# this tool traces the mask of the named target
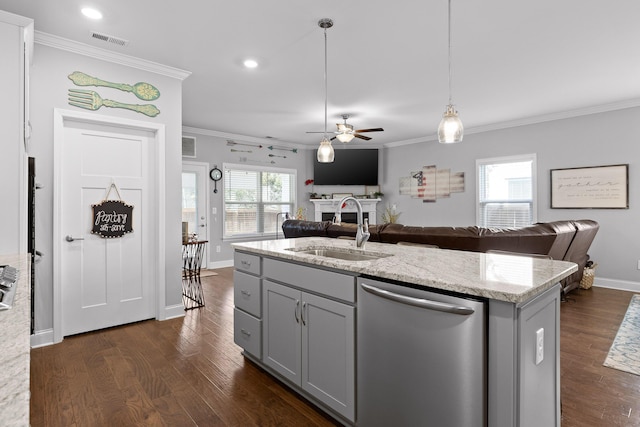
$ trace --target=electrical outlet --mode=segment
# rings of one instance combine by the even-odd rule
[[[215,215],[217,214],[217,209],[216,207],[212,207],[212,214]]]
[[[544,328],[540,328],[540,329],[536,331],[536,357],[535,364],[538,365],[543,361],[544,357]]]
[[[216,252],[219,253],[221,252],[221,247],[222,246],[218,245],[216,247]]]

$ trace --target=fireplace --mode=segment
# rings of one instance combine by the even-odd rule
[[[333,220],[334,215],[338,209],[338,205],[341,199],[312,199],[311,201],[315,206],[315,210],[314,221],[320,221]],[[380,199],[359,199],[363,212],[363,219],[368,219],[370,224],[372,225],[376,224],[376,206]],[[355,203],[350,200],[341,212],[341,218],[342,222],[353,223],[357,223],[357,211]]]
[[[357,212],[341,212],[341,222],[357,224]],[[322,221],[333,221],[336,212],[322,212]],[[363,219],[369,219],[369,212],[363,212]]]

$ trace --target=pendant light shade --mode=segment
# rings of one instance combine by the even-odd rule
[[[323,163],[333,163],[335,156],[334,149],[330,141],[325,137],[321,142],[319,147],[317,150],[317,158],[318,162]]]
[[[327,138],[327,68],[327,40],[326,29],[333,27],[333,21],[327,18],[323,18],[318,23],[319,26],[324,29],[324,78],[325,92],[324,115],[324,136],[317,151],[317,160],[321,163],[331,163],[334,161],[335,155],[331,142]]]
[[[440,143],[454,143],[462,141],[464,129],[461,121],[453,105],[449,104],[438,127],[438,139]]]
[[[451,0],[448,0],[448,65],[449,101],[448,105],[438,128],[438,139],[440,143],[456,143],[462,141],[464,130],[462,123],[452,103],[452,76],[451,53]]]

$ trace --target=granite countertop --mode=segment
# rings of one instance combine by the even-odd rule
[[[364,253],[391,255],[369,261],[351,261],[308,254],[298,252],[307,249],[329,248],[357,252],[363,252],[355,247],[355,241],[322,237],[305,237],[302,238],[248,242],[231,244],[235,249],[266,256],[376,277],[395,280],[470,295],[514,303],[523,303],[550,288],[562,279],[578,270],[575,263],[509,255],[480,253],[370,242],[366,243]]]
[[[3,419],[0,423],[4,426],[29,426],[30,372],[30,325],[31,319],[30,312],[31,308],[30,301],[29,264],[30,260],[27,254],[21,255],[0,255],[0,265],[11,265],[19,270],[18,282],[13,286],[17,286],[12,308],[0,311],[0,345],[2,349],[2,369],[0,369],[0,384],[2,384],[2,393],[0,397],[0,413]]]

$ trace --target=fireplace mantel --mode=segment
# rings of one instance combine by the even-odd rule
[[[339,202],[343,199],[313,199],[309,200],[315,205],[314,221],[322,221],[322,213],[335,213],[338,209]],[[376,199],[358,199],[364,212],[368,212],[369,224],[373,225],[376,224],[376,219],[377,215],[376,213],[377,203],[382,200],[378,198]],[[342,210],[343,213],[348,213],[357,212],[356,205],[352,200],[348,200],[346,205]]]

